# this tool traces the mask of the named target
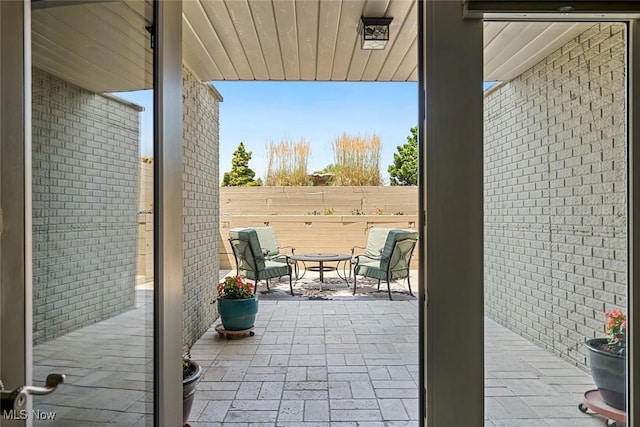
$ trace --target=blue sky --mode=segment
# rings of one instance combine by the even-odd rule
[[[386,170],[392,159],[397,145],[404,144],[412,126],[417,125],[417,83],[274,82],[218,82],[214,84],[225,100],[220,105],[220,154],[221,174],[231,168],[232,154],[242,140],[247,149],[253,153],[250,167],[256,172],[256,176],[264,179],[267,165],[267,147],[270,142],[305,139],[310,145],[309,173],[318,170],[334,162],[332,147],[333,141],[344,132],[354,135],[378,135],[381,139],[383,150],[380,166],[384,176],[388,176]]]
[[[379,136],[383,147],[380,168],[387,185],[388,181],[387,167],[391,164],[398,145],[404,144],[412,126],[417,125],[417,83],[311,82],[213,82],[224,99],[220,106],[220,177],[231,168],[232,153],[241,141],[253,155],[249,165],[256,173],[256,177],[264,178],[267,164],[267,147],[269,143],[303,138],[310,143],[311,150],[308,168],[310,173],[334,162],[332,147],[333,140],[342,133]],[[152,91],[119,93],[117,95],[145,107],[141,120],[141,155],[152,156]]]
[[[387,168],[391,163],[397,146],[405,143],[411,127],[417,125],[417,83],[280,82],[213,82],[224,99],[220,106],[220,177],[231,168],[232,154],[241,141],[253,155],[249,165],[256,173],[256,177],[265,178],[267,163],[267,147],[270,142],[305,139],[310,145],[309,173],[321,169],[334,161],[332,147],[333,140],[343,133],[379,136],[383,147],[380,167],[387,184],[388,180]],[[145,107],[141,120],[141,156],[152,156],[152,91],[118,93],[118,96]]]

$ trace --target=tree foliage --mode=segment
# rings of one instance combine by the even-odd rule
[[[394,153],[393,164],[388,167],[388,171],[390,175],[390,184],[399,186],[418,185],[418,158],[417,135],[417,127],[410,128],[411,135],[407,137],[407,143],[401,146],[397,146],[397,153]]]
[[[252,152],[246,151],[243,142],[240,142],[238,148],[234,151],[232,161],[232,170],[224,173],[223,178],[222,186],[261,186],[262,182],[261,179],[254,179],[255,175],[254,171],[247,166],[252,156]]]

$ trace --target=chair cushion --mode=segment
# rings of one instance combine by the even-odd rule
[[[379,258],[381,254],[381,251],[383,248],[387,239],[388,234],[393,228],[381,228],[373,227],[369,229],[365,251],[365,256]]]
[[[265,261],[265,270],[260,273],[260,278],[263,279],[279,277],[289,275],[291,267],[287,264],[283,264],[282,262],[274,261]]]
[[[382,248],[382,252],[379,260],[372,259],[368,257],[362,256],[358,257],[358,263],[353,270],[355,274],[378,279],[385,280],[390,261],[396,242],[405,239],[411,239],[415,242],[418,237],[418,232],[414,230],[400,229],[376,229],[372,228],[370,232],[374,230],[386,230],[386,239]],[[397,265],[396,263],[401,259],[397,258],[391,264],[395,266],[390,273],[390,279],[393,280],[406,277],[409,273],[409,266],[403,264]],[[414,243],[409,247],[413,247]]]
[[[257,272],[253,270],[249,270],[243,269],[240,270],[240,275],[249,279],[254,280],[264,280],[279,277],[286,276],[290,274],[290,269],[289,265],[280,262],[270,261],[265,261],[265,268]]]
[[[382,269],[380,266],[380,262],[376,261],[377,262],[359,263],[355,268],[355,274],[367,277],[374,278],[382,280],[386,280],[386,269]],[[390,280],[395,280],[401,278],[405,278],[409,273],[409,269],[400,269],[398,270],[394,270],[390,272]]]
[[[275,256],[279,254],[279,244],[276,235],[275,228],[268,226],[262,227],[250,227],[256,231],[261,248],[265,251],[267,256]]]
[[[248,244],[255,258],[256,259],[245,261],[251,265],[255,262],[255,267],[259,272],[265,268],[265,263],[257,233],[254,229],[248,228],[234,228],[229,230],[229,237],[232,239],[237,239]],[[246,265],[243,269],[244,260],[239,259],[241,270],[246,270]],[[239,257],[246,256],[251,256],[248,253],[244,255],[240,252]],[[231,245],[234,245],[233,241]]]
[[[362,262],[358,264],[355,268],[355,274],[360,275],[367,277],[376,278],[382,280],[386,280],[386,272],[380,269],[380,261],[370,261],[368,262]]]
[[[382,252],[382,258],[390,258],[396,241],[408,238],[411,238],[417,240],[418,236],[418,232],[414,230],[404,229],[391,229],[388,233]]]

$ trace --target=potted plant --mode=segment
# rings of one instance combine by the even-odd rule
[[[587,341],[587,347],[589,351],[589,362],[593,379],[605,403],[613,407],[624,411],[626,406],[626,372],[625,363],[626,341],[626,315],[617,309],[604,314],[607,319],[606,330],[608,337],[592,339]]]
[[[190,354],[188,351],[182,360],[183,380],[183,425],[186,426],[195,396],[196,388],[198,382],[202,374],[202,369],[200,365],[190,359]]]
[[[239,276],[227,276],[217,287],[218,295],[217,299],[218,305],[218,309],[223,327],[227,331],[241,331],[253,328],[258,308],[258,302],[257,295],[253,284],[245,281]]]

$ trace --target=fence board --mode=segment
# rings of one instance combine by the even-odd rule
[[[323,214],[328,210],[333,210],[333,215],[350,215],[357,211],[369,215],[380,213],[387,214],[401,213],[405,215],[417,214],[418,191],[416,186],[372,187],[322,187],[311,186],[307,187],[220,187],[220,215],[250,215],[258,212],[273,215],[289,215],[318,213]]]

